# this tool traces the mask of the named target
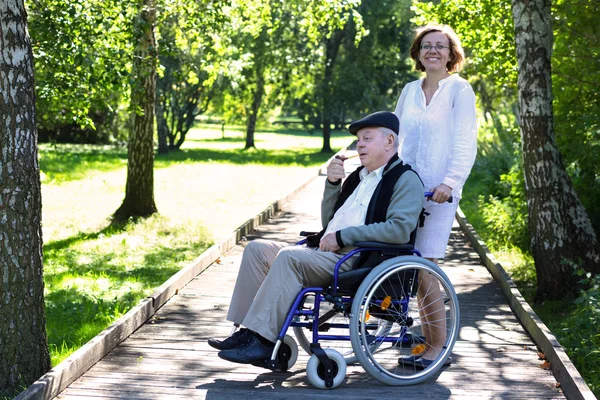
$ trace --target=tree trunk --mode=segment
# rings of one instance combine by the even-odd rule
[[[322,123],[323,145],[321,152],[326,153],[332,153],[333,151],[330,144],[331,132],[331,106],[332,84],[333,71],[335,63],[344,34],[344,30],[336,30],[325,42],[326,57],[325,58],[325,68],[322,89]]]
[[[529,214],[529,229],[532,239],[532,250],[537,272],[537,300],[549,298],[556,299],[570,289],[574,288],[579,278],[574,276],[571,263],[581,264],[586,271],[600,272],[600,249],[588,215],[574,190],[563,164],[561,155],[557,148],[554,136],[552,102],[551,57],[553,34],[551,23],[551,0],[513,0],[512,8],[515,27],[517,56],[519,67],[518,83],[519,91],[520,123],[522,139],[525,181]]]
[[[262,99],[264,92],[264,80],[262,76],[262,70],[261,72],[261,76],[257,76],[256,88],[253,93],[253,98],[248,117],[246,129],[246,140],[245,149],[255,147],[254,139],[254,135],[259,112]]]
[[[128,146],[128,163],[125,199],[114,215],[114,219],[118,222],[126,220],[131,217],[147,217],[157,212],[153,191],[153,168],[154,158],[153,145],[157,52],[154,31],[154,25],[156,13],[156,0],[144,0],[139,15],[134,22],[134,38],[136,45],[132,73],[131,94],[132,126]]]
[[[255,42],[253,54],[254,58],[253,71],[255,88],[252,92],[252,101],[247,113],[246,134],[246,140],[245,149],[253,148],[255,147],[254,136],[256,125],[264,92],[265,81],[264,77],[265,53],[265,43],[267,39],[267,31],[264,27]]]
[[[158,154],[169,154],[169,149],[167,139],[169,135],[168,126],[164,117],[164,112],[163,107],[160,101],[156,98],[156,104],[155,108],[157,124],[158,144]]]
[[[51,368],[47,342],[44,297],[41,215],[41,187],[38,160],[33,58],[30,39],[27,29],[27,17],[23,0],[3,0],[0,4],[0,204],[0,396],[13,396],[22,388],[31,384]]]

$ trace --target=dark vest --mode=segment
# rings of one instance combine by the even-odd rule
[[[386,221],[387,211],[394,191],[394,187],[398,179],[407,171],[411,171],[416,174],[408,164],[399,163],[390,170],[390,166],[400,158],[395,154],[384,168],[384,173],[381,180],[377,186],[370,201],[365,219],[365,225]],[[351,195],[360,183],[360,171],[365,167],[361,166],[349,175],[344,182],[342,188],[340,195],[334,207],[332,218],[335,213]],[[353,269],[359,267],[368,267],[376,265],[382,261],[381,258],[367,252],[363,252],[359,257],[358,261],[354,264]],[[320,240],[324,234],[325,228],[317,234],[307,237],[307,245],[311,247],[318,247]],[[416,227],[410,237],[409,243],[413,245],[416,235]]]

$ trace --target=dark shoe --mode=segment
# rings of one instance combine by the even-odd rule
[[[432,365],[435,360],[430,360],[419,357],[411,361],[409,356],[405,358],[402,358],[402,364],[406,366],[413,366],[419,369],[425,369]],[[452,361],[452,357],[448,357],[442,365],[443,367],[450,366]],[[400,358],[399,361],[400,364]]]
[[[398,363],[401,365],[413,365],[416,359],[420,358],[420,356],[419,355],[415,356],[416,355],[410,355],[412,356],[400,357],[399,356]]]
[[[252,333],[250,339],[243,345],[230,350],[223,350],[218,353],[219,357],[225,360],[237,363],[248,364],[255,364],[271,358],[274,347],[274,343],[269,346],[264,344]]]
[[[249,340],[252,335],[248,329],[242,328],[229,337],[223,340],[213,339],[208,339],[208,344],[212,347],[219,350],[229,350],[244,344]]]

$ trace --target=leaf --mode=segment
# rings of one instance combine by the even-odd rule
[[[546,357],[544,353],[540,352],[536,353],[538,354],[538,358],[542,360],[546,360]]]
[[[544,361],[541,365],[540,363],[540,368],[544,369],[545,370],[550,370],[550,365],[552,364],[548,361]]]

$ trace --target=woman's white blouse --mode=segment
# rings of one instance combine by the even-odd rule
[[[394,112],[400,120],[399,139],[399,150],[400,158],[411,166],[420,175],[427,191],[443,183],[451,187],[454,197],[461,198],[462,188],[470,172],[475,160],[477,148],[477,128],[475,104],[475,96],[471,86],[465,79],[454,74],[438,82],[439,86],[428,106],[422,88],[423,78],[405,85]]]

